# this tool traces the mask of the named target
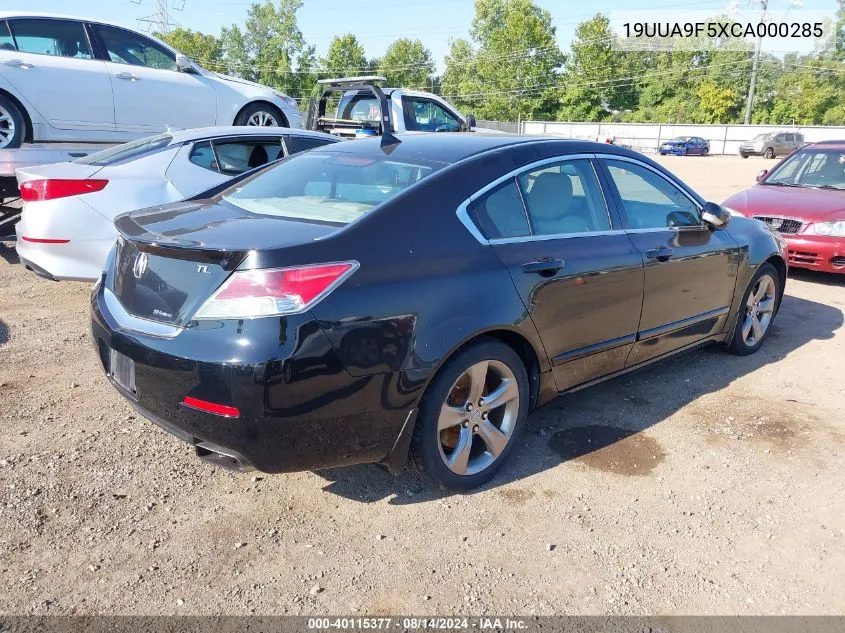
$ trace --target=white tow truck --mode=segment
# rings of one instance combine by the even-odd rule
[[[329,133],[350,139],[387,134],[397,134],[409,132],[478,132],[473,114],[463,115],[449,103],[433,93],[399,88],[381,87],[386,78],[378,76],[361,76],[332,79],[325,79],[318,82],[322,89],[320,96],[311,100],[306,121],[306,128]]]

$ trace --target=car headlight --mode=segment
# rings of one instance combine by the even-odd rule
[[[804,233],[824,236],[845,237],[845,220],[837,220],[839,221],[812,223]]]
[[[296,101],[292,98],[278,91],[273,91],[274,95],[279,98],[283,101],[289,106],[293,108],[297,107]]]

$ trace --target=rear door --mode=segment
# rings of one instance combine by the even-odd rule
[[[103,62],[110,76],[114,93],[114,111],[117,131],[134,135],[160,132],[170,129],[182,129],[216,125],[217,101],[216,92],[210,81],[202,75],[177,71],[175,54],[147,37],[126,29],[98,24],[93,24],[93,32],[102,44],[107,60]]]
[[[712,230],[701,222],[699,204],[677,184],[655,168],[628,157],[602,157],[600,162],[610,184],[611,196],[618,208],[627,234],[639,250],[644,263],[644,296],[636,343],[627,364],[634,365],[703,339],[723,329],[733,299],[739,255],[739,245],[726,231]]]
[[[192,197],[251,169],[257,168],[286,156],[282,135],[274,136],[263,135],[199,140],[185,144],[167,169],[166,176],[186,197]]]
[[[37,111],[52,126],[59,129],[110,132],[114,130],[114,108],[111,84],[104,62],[94,58],[93,49],[84,24],[74,20],[39,18],[15,18],[7,21],[10,31],[0,47],[0,73]],[[0,35],[4,34],[6,24],[0,23]]]
[[[500,180],[475,197],[470,206],[471,212],[500,259],[508,268],[518,291],[540,334],[548,355],[552,360],[557,388],[564,390],[623,368],[627,355],[634,342],[642,304],[643,277],[641,256],[620,227],[612,221],[590,156],[583,155],[541,161]]]

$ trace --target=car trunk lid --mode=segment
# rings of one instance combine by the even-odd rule
[[[279,248],[307,243],[330,235],[341,227],[255,215],[227,203],[205,200],[171,204],[119,216],[115,223],[121,235],[117,245],[116,262],[109,285],[125,309],[137,317],[184,327],[196,311],[244,259],[250,251]]]

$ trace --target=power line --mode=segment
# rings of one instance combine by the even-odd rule
[[[143,28],[148,32],[155,31],[159,33],[166,34],[180,25],[171,18],[170,12],[171,8],[177,11],[183,10],[186,0],[172,0],[171,5],[168,7],[168,0],[153,0],[155,12],[151,14],[137,19],[140,24],[145,25]],[[143,0],[129,0],[134,4],[141,4]]]

